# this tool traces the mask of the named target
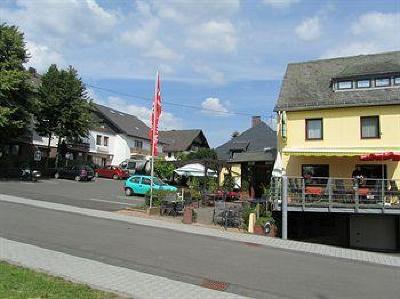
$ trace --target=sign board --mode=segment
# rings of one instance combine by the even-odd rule
[[[34,156],[34,161],[41,161],[42,157],[42,152],[40,150],[36,150],[38,151],[35,151]]]

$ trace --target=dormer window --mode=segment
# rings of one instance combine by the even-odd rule
[[[337,84],[337,89],[341,90],[346,89],[352,89],[353,87],[353,82],[351,81],[339,81]]]
[[[356,88],[370,88],[371,86],[371,81],[369,80],[359,80],[357,81],[356,82]]]
[[[380,79],[375,79],[375,87],[385,87],[390,86],[390,78],[378,78]]]

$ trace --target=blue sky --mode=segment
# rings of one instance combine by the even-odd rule
[[[136,1],[132,0],[106,1],[102,0],[2,0],[0,4],[0,21],[18,25],[24,31],[28,49],[32,57],[27,65],[36,67],[42,73],[53,62],[62,67],[73,65],[88,85],[90,94],[96,101],[133,114],[148,122],[151,106],[150,101],[141,98],[151,98],[153,92],[155,71],[159,68],[161,74],[163,98],[165,102],[161,126],[166,129],[177,128],[200,128],[204,130],[212,146],[217,146],[229,139],[232,132],[246,130],[250,124],[250,115],[261,115],[265,121],[270,121],[273,107],[279,93],[280,83],[288,63],[321,58],[373,53],[400,49],[400,0],[331,1],[303,0],[255,0],[249,1],[229,0],[164,0]],[[174,104],[190,105],[196,108],[181,107]],[[95,87],[112,90],[117,92],[104,91]]]

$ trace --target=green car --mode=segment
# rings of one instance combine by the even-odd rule
[[[128,178],[125,182],[124,188],[125,190],[125,195],[130,196],[136,194],[144,195],[150,191],[151,187],[151,176],[139,175],[135,175]],[[167,191],[176,192],[177,188],[164,183],[158,177],[153,177],[153,190],[163,190]]]

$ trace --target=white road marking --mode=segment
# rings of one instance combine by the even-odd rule
[[[111,201],[99,199],[91,198],[89,199],[79,199],[82,200],[88,200],[92,201],[103,202],[115,204],[124,205],[131,206],[135,204],[134,202],[130,203],[119,202],[117,201]]]

